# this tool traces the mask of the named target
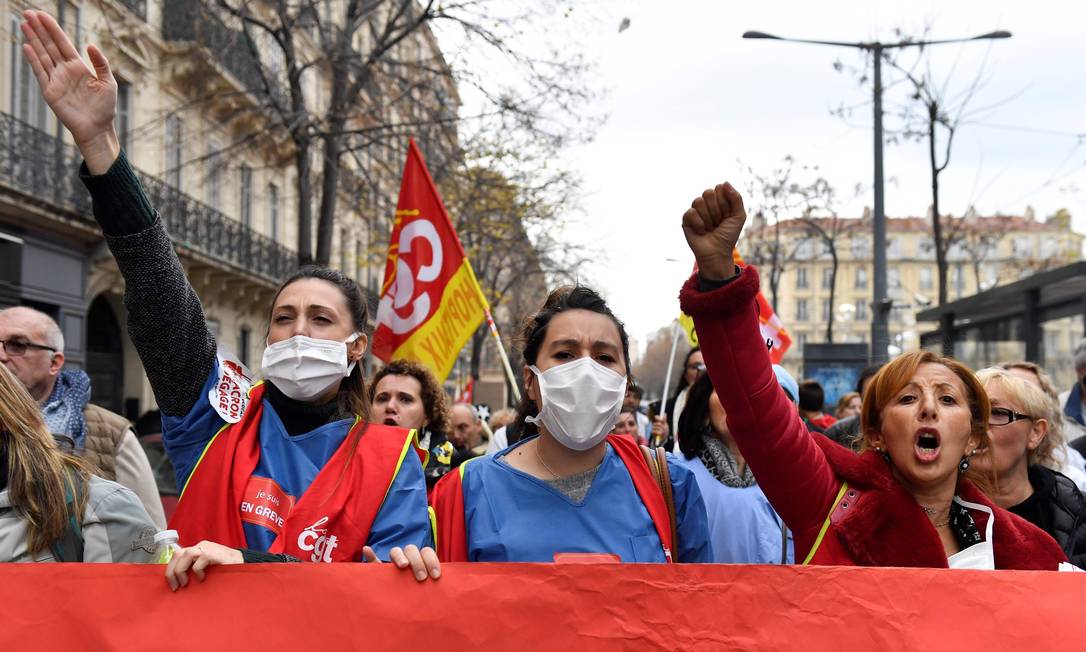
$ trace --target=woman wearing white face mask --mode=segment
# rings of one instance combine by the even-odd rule
[[[200,569],[208,563],[241,562],[241,547],[315,561],[347,561],[376,558],[391,559],[427,575],[425,560],[419,549],[431,543],[422,467],[408,430],[364,422],[367,406],[359,361],[366,348],[366,308],[359,288],[341,273],[322,267],[303,268],[282,285],[272,301],[263,366],[265,382],[257,383],[239,361],[217,351],[200,303],[185,275],[165,229],[118,144],[114,124],[118,88],[104,55],[93,45],[88,48],[91,66],[83,62],[65,32],[44,12],[27,11],[22,31],[27,43],[23,49],[49,105],[74,138],[86,161],[81,175],[94,200],[94,212],[124,278],[128,328],[162,411],[164,442],[183,492],[171,524],[185,544],[212,539],[230,548],[207,543],[184,552],[182,559]],[[257,552],[246,551],[252,560],[261,558]],[[424,556],[436,564],[432,551]]]
[[[659,483],[641,449],[631,439],[609,435],[623,403],[628,372],[628,337],[601,297],[589,288],[575,287],[556,290],[523,330],[525,397],[517,413],[526,435],[519,443],[494,456],[474,459],[438,483],[431,500],[437,517],[438,551],[442,561],[562,561],[565,557],[590,555],[628,562],[711,562],[705,507],[692,474],[669,460],[664,465],[670,477]]]

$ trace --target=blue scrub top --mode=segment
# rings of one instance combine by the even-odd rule
[[[270,403],[265,399],[259,428],[260,458],[252,477],[273,479],[285,493],[297,499],[303,495],[318,473],[337,450],[354,423],[351,419],[334,421],[302,435],[290,436]],[[420,547],[433,545],[428,512],[426,488],[421,463],[417,455],[407,454],[372,525],[367,543],[381,559],[386,560],[392,547],[414,544]],[[164,446],[174,466],[179,489],[183,487],[209,441],[226,423],[214,408],[208,397],[218,378],[220,365],[217,359],[199,399],[187,415],[179,417],[162,414]],[[247,544],[252,549],[266,551],[276,538],[275,532],[262,526],[242,521]]]
[[[782,556],[782,521],[773,508],[758,485],[742,488],[732,488],[720,482],[706,468],[699,458],[688,459],[678,455],[677,462],[694,476],[701,491],[707,513],[714,558],[717,563],[780,564]],[[794,563],[794,546],[790,529],[787,533],[786,553],[787,563]]]
[[[576,503],[543,481],[510,466],[503,459],[508,452],[530,440],[526,439],[496,455],[472,459],[463,470],[463,491],[469,561],[530,562],[552,562],[556,553],[588,553],[617,555],[624,562],[666,563],[660,538],[625,465],[609,444],[589,490],[582,503]],[[682,562],[713,562],[712,550],[709,542],[706,512],[696,481],[688,470],[675,464],[669,454],[668,462],[673,484],[679,544],[676,560]]]

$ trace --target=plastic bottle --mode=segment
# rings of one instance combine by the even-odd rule
[[[156,548],[155,557],[155,562],[161,564],[167,564],[171,560],[176,549],[178,549],[179,536],[176,530],[165,530],[159,532],[154,536],[154,540]]]

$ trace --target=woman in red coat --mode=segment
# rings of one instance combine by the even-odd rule
[[[815,564],[1055,570],[1066,558],[1054,540],[1034,525],[994,505],[968,480],[971,455],[987,453],[990,404],[984,391],[967,367],[925,351],[907,354],[886,365],[869,386],[863,398],[864,451],[857,455],[824,437],[811,435],[776,382],[760,331],[755,297],[760,284],[754,267],[738,270],[731,255],[746,218],[741,196],[727,182],[703,193],[683,216],[683,230],[700,269],[683,287],[680,297],[683,311],[693,317],[708,370],[726,412],[729,429],[769,500],[794,533],[796,559]]]

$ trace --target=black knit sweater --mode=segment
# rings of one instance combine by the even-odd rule
[[[136,348],[160,408],[165,415],[182,416],[188,413],[199,399],[215,361],[216,342],[208,327],[202,305],[186,276],[162,220],[150,203],[135,172],[123,152],[104,175],[92,176],[83,165],[79,175],[92,195],[94,216],[105,234],[107,243],[125,280],[124,302],[128,312],[128,332]],[[303,434],[342,416],[335,400],[325,405],[315,406],[290,399],[269,384],[266,396],[290,435]]]

